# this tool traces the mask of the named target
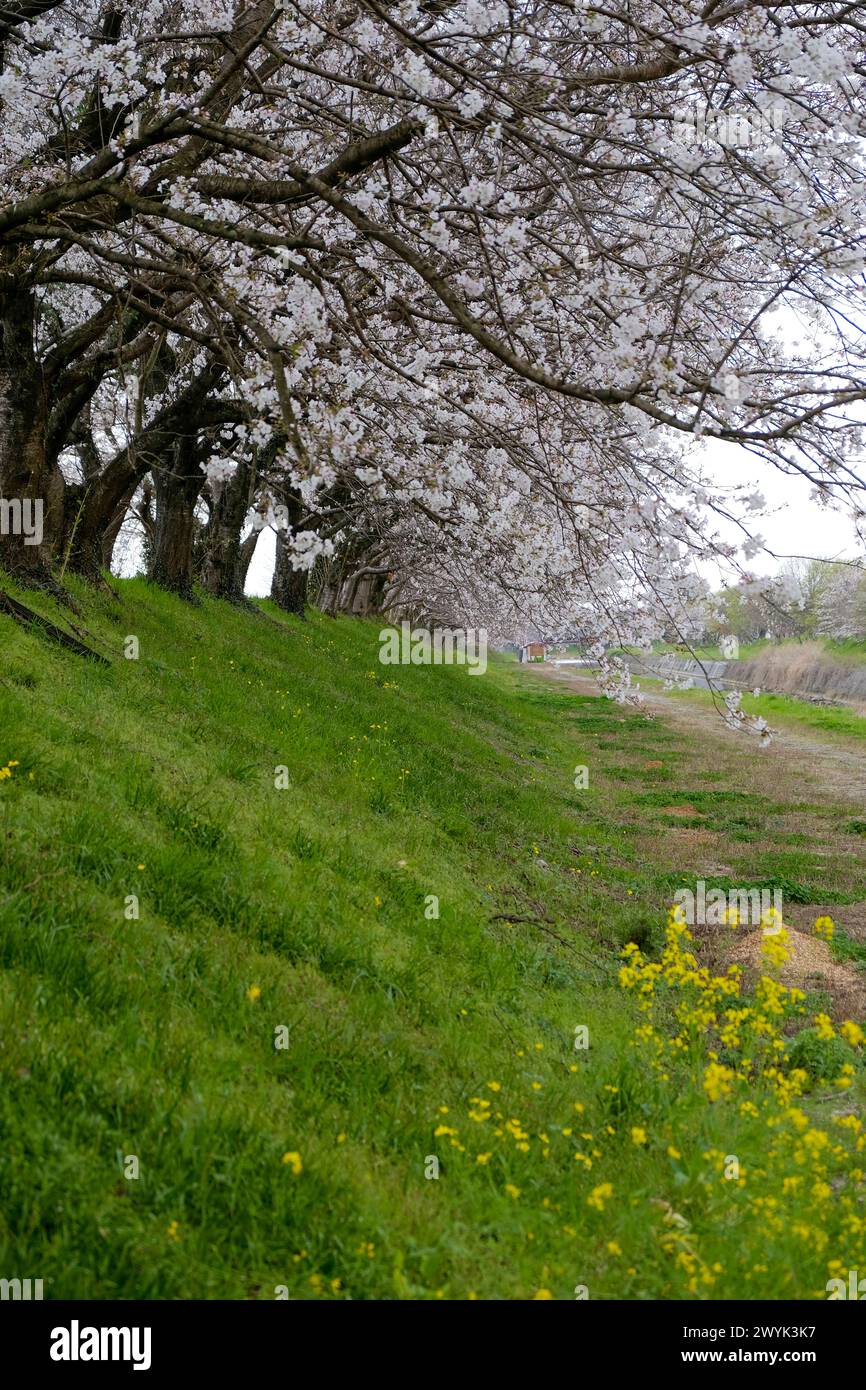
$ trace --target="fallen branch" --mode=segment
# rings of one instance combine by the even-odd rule
[[[48,639],[94,661],[106,666],[111,664],[106,658],[43,617],[19,602],[4,591],[0,589],[0,612],[4,612],[25,628],[37,631]]]
[[[502,920],[514,923],[539,923],[543,922],[552,923],[554,919],[548,917],[530,916],[521,916],[508,913],[498,913],[493,915],[488,919],[491,921],[497,921]]]
[[[512,924],[531,924],[557,941],[567,949],[573,952],[583,961],[599,972],[604,974],[604,966],[597,961],[580,950],[574,942],[570,941],[552,928],[550,924],[555,920],[548,917],[530,915],[530,916],[505,913],[498,913],[490,916],[489,921],[505,921]]]

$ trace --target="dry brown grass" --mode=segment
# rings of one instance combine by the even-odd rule
[[[860,665],[836,661],[828,657],[819,642],[805,642],[801,644],[765,648],[753,658],[737,663],[733,669],[743,685],[796,695],[818,694],[830,699],[866,701],[866,664]]]

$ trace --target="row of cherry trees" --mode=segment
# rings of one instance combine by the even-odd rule
[[[325,609],[401,611],[426,620],[481,622],[506,636],[524,622],[598,641],[647,641],[687,613],[701,590],[694,561],[714,552],[741,571],[760,542],[751,533],[760,495],[705,482],[704,440],[722,440],[811,483],[816,504],[861,508],[859,401],[863,401],[864,11],[858,4],[711,0],[615,0],[595,8],[575,0],[255,0],[2,0],[0,21],[0,497],[43,500],[43,544],[3,537],[0,564],[29,583],[57,588],[70,570],[99,582],[130,515],[139,519],[151,578],[189,598],[197,581],[216,596],[238,599],[261,527],[278,531],[274,597],[299,612],[309,591]],[[717,538],[717,516],[738,528],[742,544]]]

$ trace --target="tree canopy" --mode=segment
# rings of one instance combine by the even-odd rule
[[[59,566],[99,579],[131,511],[142,521],[151,577],[190,598],[195,578],[218,596],[238,598],[259,529],[279,530],[275,596],[300,609],[309,590],[327,608],[400,610],[426,620],[482,621],[505,635],[520,621],[584,634],[588,643],[649,640],[688,611],[701,589],[694,561],[714,553],[741,567],[760,544],[752,533],[761,495],[708,482],[703,441],[725,441],[811,483],[816,502],[864,510],[856,457],[862,443],[864,212],[864,16],[858,4],[629,0],[595,8],[576,0],[245,3],[89,0],[2,0],[0,21],[0,497],[45,499],[44,543],[3,538],[2,564],[32,582],[56,585]],[[736,521],[743,545],[718,538],[714,516]]]

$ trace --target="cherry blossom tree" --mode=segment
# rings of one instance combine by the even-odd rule
[[[702,441],[723,440],[811,483],[817,497],[863,512],[858,405],[866,393],[858,321],[863,278],[863,19],[857,5],[633,0],[601,9],[553,0],[378,3],[374,0],[233,4],[210,0],[148,0],[134,9],[101,0],[13,0],[0,11],[0,161],[0,493],[46,499],[46,546],[3,545],[3,565],[44,583],[59,560],[95,572],[146,477],[155,479],[154,576],[185,594],[192,590],[196,508],[208,504],[199,574],[214,594],[237,598],[253,525],[279,528],[279,591],[293,604],[287,572],[307,573],[328,606],[380,604],[425,616],[579,630],[593,646],[649,640],[689,611],[701,589],[694,561],[712,552],[736,565],[760,545],[751,525],[761,501],[707,482]],[[714,513],[740,526],[742,549],[717,537]]]

